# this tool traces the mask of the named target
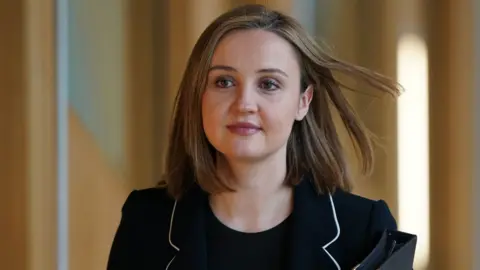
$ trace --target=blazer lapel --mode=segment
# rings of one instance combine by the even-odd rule
[[[292,231],[290,240],[288,269],[293,270],[300,269],[304,270],[315,269],[334,270],[339,268],[335,259],[331,254],[331,250],[340,233],[333,202],[330,195],[317,195],[313,186],[307,177],[295,188]],[[182,199],[178,201],[172,211],[169,235],[169,243],[175,254],[166,270],[207,270],[206,215],[208,204],[208,195],[195,185]]]
[[[290,270],[299,269],[305,270],[314,269],[340,269],[330,252],[329,247],[335,242],[339,235],[340,231],[332,199],[328,194],[322,195],[317,195],[312,184],[307,177],[295,188],[294,197],[294,203],[292,232],[290,241],[291,245],[289,267]]]
[[[207,270],[206,230],[205,211],[208,204],[208,197],[196,184],[182,199],[177,202],[174,210],[171,215],[170,238],[170,244],[176,252],[175,256],[170,263],[167,270]]]

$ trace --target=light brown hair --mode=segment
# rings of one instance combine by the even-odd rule
[[[337,111],[362,161],[362,171],[367,174],[372,170],[373,162],[372,142],[368,132],[356,115],[340,89],[341,83],[333,77],[332,71],[338,72],[364,80],[379,91],[397,95],[400,89],[397,84],[385,77],[364,68],[343,62],[324,52],[308,33],[295,19],[261,5],[247,5],[235,8],[220,16],[207,27],[196,43],[190,57],[175,100],[169,146],[166,156],[165,176],[164,180],[171,195],[178,199],[195,181],[206,191],[210,193],[232,190],[230,186],[216,175],[215,157],[216,151],[207,139],[202,126],[201,101],[205,87],[213,53],[220,40],[232,31],[258,29],[274,33],[288,41],[298,54],[302,77],[300,84],[303,92],[309,84],[315,88],[309,111],[304,119],[294,123],[287,145],[287,175],[285,180],[288,185],[296,185],[304,174],[309,174],[319,194],[339,188],[350,192],[352,179],[348,171],[348,164],[333,117],[333,110]]]

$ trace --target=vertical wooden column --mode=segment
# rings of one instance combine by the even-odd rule
[[[29,254],[28,269],[43,270],[55,269],[57,264],[57,176],[56,133],[57,129],[56,120],[56,69],[55,42],[56,38],[55,25],[55,0],[27,0],[25,8],[25,43],[24,47],[26,58],[25,72],[27,97],[25,101],[26,107],[27,130],[28,138],[27,142],[28,190],[27,197],[28,207],[26,213],[28,217],[28,250]]]
[[[127,158],[128,178],[134,188],[145,188],[154,184],[155,176],[155,167],[158,166],[155,156],[154,135],[156,113],[163,105],[156,102],[153,98],[157,91],[162,91],[162,89],[153,87],[157,77],[165,78],[164,71],[156,72],[155,68],[154,45],[155,27],[154,23],[156,17],[164,18],[164,9],[153,9],[157,5],[164,5],[162,1],[156,1],[148,0],[144,1],[128,0],[127,4],[126,31],[125,37],[126,47],[126,81],[127,85],[126,90],[126,108]]]
[[[477,105],[480,104],[480,76],[474,76],[474,97],[473,101],[474,107],[474,135],[473,139],[474,149],[474,180],[472,194],[473,192],[473,213],[474,219],[473,224],[473,228],[480,228],[480,197],[476,194],[480,194],[480,144],[478,140],[480,137],[480,106]],[[474,33],[474,61],[475,61],[473,69],[477,75],[480,70],[480,1],[474,1],[472,10],[474,23],[473,29]],[[474,230],[473,241],[474,239],[473,248],[473,269],[480,269],[480,233],[478,230]]]
[[[0,182],[1,186],[0,191],[0,268],[13,270],[36,269],[55,269],[56,259],[56,218],[55,135],[55,87],[54,26],[53,1],[43,0],[41,1],[0,1],[0,33],[2,41],[0,45],[0,114]]]
[[[27,268],[28,262],[28,228],[26,211],[28,206],[27,198],[28,194],[27,151],[27,119],[26,100],[27,96],[24,70],[25,66],[25,57],[23,48],[25,40],[24,31],[25,6],[23,1],[0,1],[0,33],[2,41],[0,45],[0,93],[0,176],[0,224],[0,268],[5,269],[22,270]]]
[[[152,53],[153,71],[153,94],[152,98],[154,118],[153,125],[154,170],[153,175],[156,182],[161,178],[164,167],[165,155],[169,132],[170,117],[173,103],[174,92],[170,87],[170,80],[171,72],[169,62],[170,56],[172,52],[169,48],[169,36],[173,34],[171,28],[172,26],[168,23],[169,17],[174,15],[169,15],[169,6],[172,1],[154,1],[152,12],[153,14],[152,36],[153,44]]]
[[[222,0],[213,0],[203,1],[189,0],[188,9],[189,18],[191,18],[190,24],[189,35],[189,44],[190,51],[193,47],[200,35],[209,24],[217,17],[230,8],[228,1]]]
[[[479,196],[472,192],[473,182],[473,130],[474,126],[473,117],[474,78],[475,74],[473,59],[474,52],[473,41],[473,1],[465,0],[455,1],[443,0],[441,1],[428,1],[429,23],[428,21],[430,72],[431,172],[431,260],[430,269],[456,269],[460,270],[473,269],[473,239],[478,228],[473,227],[475,209],[473,209],[474,196]]]

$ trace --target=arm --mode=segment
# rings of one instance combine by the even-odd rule
[[[386,203],[382,200],[373,203],[370,214],[370,218],[369,223],[367,235],[369,235],[369,250],[373,249],[376,244],[380,238],[384,230],[397,230],[397,225],[396,221]]]
[[[128,197],[122,208],[122,217],[113,241],[108,260],[107,270],[132,269],[136,269],[135,264],[138,264],[138,254],[139,250],[136,241],[137,230],[136,225],[135,209],[137,192],[133,190]]]
[[[380,200],[373,203],[371,207],[369,216],[368,225],[366,229],[365,248],[363,251],[363,255],[357,260],[355,270],[359,265],[362,261],[367,264],[362,266],[361,269],[369,269],[380,263],[383,257],[383,248],[372,253],[375,247],[378,243],[382,235],[385,230],[395,231],[397,230],[397,226],[396,222],[387,205],[384,201]],[[368,257],[368,262],[363,261]]]

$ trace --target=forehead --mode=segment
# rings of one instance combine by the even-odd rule
[[[274,33],[263,30],[241,30],[229,34],[222,39],[215,50],[212,60],[212,65],[228,65],[238,69],[242,69],[280,68],[288,72],[299,71],[297,56],[293,48],[286,40]]]

